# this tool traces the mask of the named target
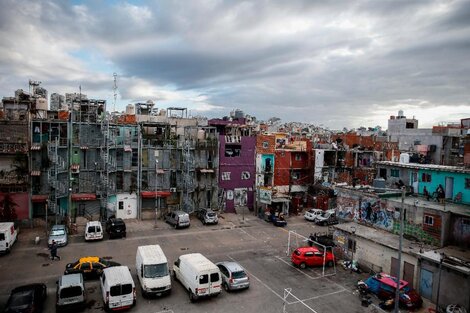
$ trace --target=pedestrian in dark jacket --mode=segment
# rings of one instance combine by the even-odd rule
[[[52,260],[54,260],[56,258],[61,259],[60,256],[57,255],[57,248],[58,248],[57,244],[54,239],[50,247],[51,259]]]
[[[443,187],[440,183],[436,191],[437,192],[437,196],[439,200],[440,203],[444,203],[445,196],[445,192]]]

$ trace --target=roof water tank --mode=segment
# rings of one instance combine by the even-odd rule
[[[385,188],[385,179],[381,178],[378,178],[374,179],[373,183],[373,187],[376,188]]]
[[[126,114],[129,115],[134,115],[135,113],[135,106],[132,104],[128,104],[126,107]]]
[[[400,157],[399,163],[409,163],[410,157],[411,156],[407,153],[402,153],[401,152]]]
[[[404,110],[399,110],[398,113],[398,117],[403,117],[404,112],[402,111]]]

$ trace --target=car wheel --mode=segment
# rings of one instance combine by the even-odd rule
[[[192,291],[190,289],[189,291],[189,298],[191,302],[193,302],[197,299],[196,298]]]
[[[329,267],[332,267],[333,266],[333,262],[332,261],[328,261],[326,265]]]
[[[174,226],[175,229],[177,229],[177,223],[175,223]]]
[[[230,292],[230,290],[227,283],[225,281],[223,284],[223,287],[226,292]]]
[[[302,269],[305,269],[306,268],[306,264],[307,263],[304,262],[300,263],[299,267]]]

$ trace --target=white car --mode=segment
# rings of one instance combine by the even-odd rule
[[[315,221],[319,215],[320,217],[323,212],[323,210],[319,209],[309,209],[309,210],[305,212],[304,217],[306,220],[311,221]]]

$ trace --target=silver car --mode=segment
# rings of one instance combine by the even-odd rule
[[[227,291],[229,291],[249,288],[250,284],[249,278],[242,266],[235,262],[220,262],[216,263],[222,275],[222,282],[223,288]]]
[[[56,242],[57,246],[63,246],[67,245],[68,241],[67,234],[67,230],[65,225],[53,225],[51,229],[48,240],[48,246],[52,245],[52,241],[54,240]]]

